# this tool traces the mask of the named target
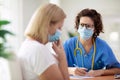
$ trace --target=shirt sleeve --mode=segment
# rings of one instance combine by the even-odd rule
[[[35,48],[35,50],[33,51],[35,51],[33,55],[31,55],[32,57],[31,58],[31,62],[34,72],[35,73],[39,75],[40,75],[49,67],[54,64],[57,64],[57,62],[53,55],[52,55],[48,49],[44,46],[41,47],[43,48],[37,47],[39,48]]]
[[[104,47],[103,52],[103,58],[102,58],[106,67],[106,69],[113,68],[120,68],[120,64],[117,60],[111,48],[106,44]]]

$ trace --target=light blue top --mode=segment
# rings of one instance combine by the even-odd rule
[[[86,54],[84,49],[80,41],[78,44],[78,47],[82,49],[82,56],[80,55],[80,51],[76,51],[76,56],[74,56],[74,50],[76,47],[76,43],[78,39],[78,37],[74,37],[72,38],[68,39],[70,40],[65,41],[64,46],[64,47],[66,54],[68,65],[70,67],[74,67],[74,63],[75,64],[80,67],[82,67],[82,62],[83,60],[84,67],[88,69],[88,72],[91,68],[92,62],[92,56],[94,52],[94,47],[92,46],[89,53],[87,54]],[[100,39],[101,38],[96,38],[95,42],[96,46],[96,51],[94,63],[94,70],[106,68],[106,69],[113,68],[120,68],[120,64],[116,59],[113,52],[109,46],[105,41]]]

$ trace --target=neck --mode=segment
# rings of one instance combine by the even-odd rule
[[[79,38],[80,41],[84,47],[87,46],[91,46],[93,43],[92,37],[87,40],[83,40],[82,38]]]
[[[89,53],[91,48],[93,44],[93,42],[92,37],[87,40],[84,40],[80,38],[79,38],[81,43],[82,43],[83,46],[86,53]]]

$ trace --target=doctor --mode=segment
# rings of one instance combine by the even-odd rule
[[[103,26],[101,18],[101,16],[96,10],[92,9],[84,9],[80,12],[79,12],[77,16],[76,15],[75,27],[77,30],[79,34],[80,35],[72,38],[71,38],[64,43],[64,49],[66,53],[69,69],[69,74],[80,75],[97,76],[108,75],[120,73],[120,64],[116,59],[113,52],[108,44],[103,40],[98,37],[101,32],[103,32]]]

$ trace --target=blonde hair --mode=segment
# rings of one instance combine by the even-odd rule
[[[54,4],[50,3],[47,4],[42,6],[38,8],[32,17],[30,23],[28,25],[27,30],[26,28],[25,35],[28,37],[30,37],[42,43],[46,43],[48,40],[48,28],[51,23],[56,23],[64,19],[66,16],[64,12],[61,8]]]

